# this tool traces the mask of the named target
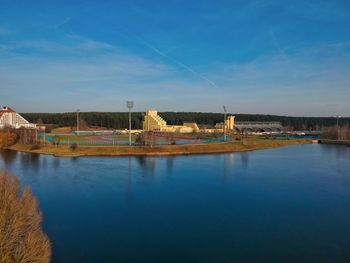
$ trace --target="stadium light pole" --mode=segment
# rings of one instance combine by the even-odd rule
[[[131,147],[131,109],[133,108],[134,104],[134,102],[132,101],[127,101],[127,107],[129,110],[129,144]]]
[[[224,114],[224,124],[223,122],[224,128],[224,141],[226,141],[226,117],[227,111],[225,106],[223,106]]]
[[[44,144],[45,146],[46,136],[46,126],[43,127],[44,133]]]
[[[79,136],[79,115],[80,109],[77,109],[76,113],[77,111],[77,122],[76,120],[77,124],[77,136]]]
[[[147,117],[147,134],[150,130],[149,125],[149,118],[148,113],[146,113]]]
[[[144,123],[145,125],[145,115],[143,112],[141,113],[143,121],[142,126],[142,133],[144,134],[145,129],[144,125],[145,127]]]

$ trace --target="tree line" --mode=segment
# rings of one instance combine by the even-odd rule
[[[235,121],[276,121],[281,122],[283,126],[296,130],[320,130],[325,127],[335,126],[337,123],[337,119],[333,117],[296,117],[256,114],[234,114],[236,117]],[[185,122],[195,122],[200,125],[214,126],[216,123],[223,122],[224,116],[222,113],[183,112],[182,112],[160,112],[159,114],[169,125],[181,125]],[[98,126],[107,128],[122,129],[127,128],[129,124],[127,112],[82,112],[78,115],[90,126]],[[29,121],[33,123],[54,124],[58,126],[76,126],[76,115],[75,111],[70,113],[22,113],[21,115]],[[132,112],[132,129],[141,129],[144,116],[144,113],[138,112]],[[339,118],[339,126],[350,126],[350,117],[346,118]]]

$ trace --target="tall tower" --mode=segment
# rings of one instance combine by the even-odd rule
[[[233,115],[229,116],[228,115],[226,122],[226,126],[228,130],[233,130],[234,128],[235,116],[231,116]]]

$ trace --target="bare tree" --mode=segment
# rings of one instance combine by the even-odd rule
[[[47,236],[43,231],[41,227],[42,219],[42,214],[40,211],[37,200],[32,193],[29,187],[25,187],[23,191],[21,190],[18,178],[5,172],[0,172],[0,262],[13,263],[29,263],[33,262],[42,263],[50,262],[51,254],[51,245]]]
[[[86,130],[90,127],[89,126],[88,124],[82,116],[80,116],[79,119],[79,128],[82,130]]]

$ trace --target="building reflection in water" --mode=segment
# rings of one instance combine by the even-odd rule
[[[133,176],[132,169],[132,161],[133,157],[128,157],[128,176],[127,180],[126,195],[126,200],[127,204],[131,204],[133,200],[133,189],[132,174]]]
[[[228,153],[223,155],[223,173],[225,181],[234,174],[234,169],[235,157],[236,157],[234,153]]]
[[[171,174],[173,172],[174,162],[175,157],[173,156],[167,156],[166,159],[166,165],[168,173]]]
[[[242,167],[244,168],[248,168],[249,164],[249,153],[247,152],[243,152],[240,154],[241,158]]]
[[[233,165],[235,163],[235,159],[236,157],[235,153],[230,153],[225,155],[227,161],[229,165]]]

